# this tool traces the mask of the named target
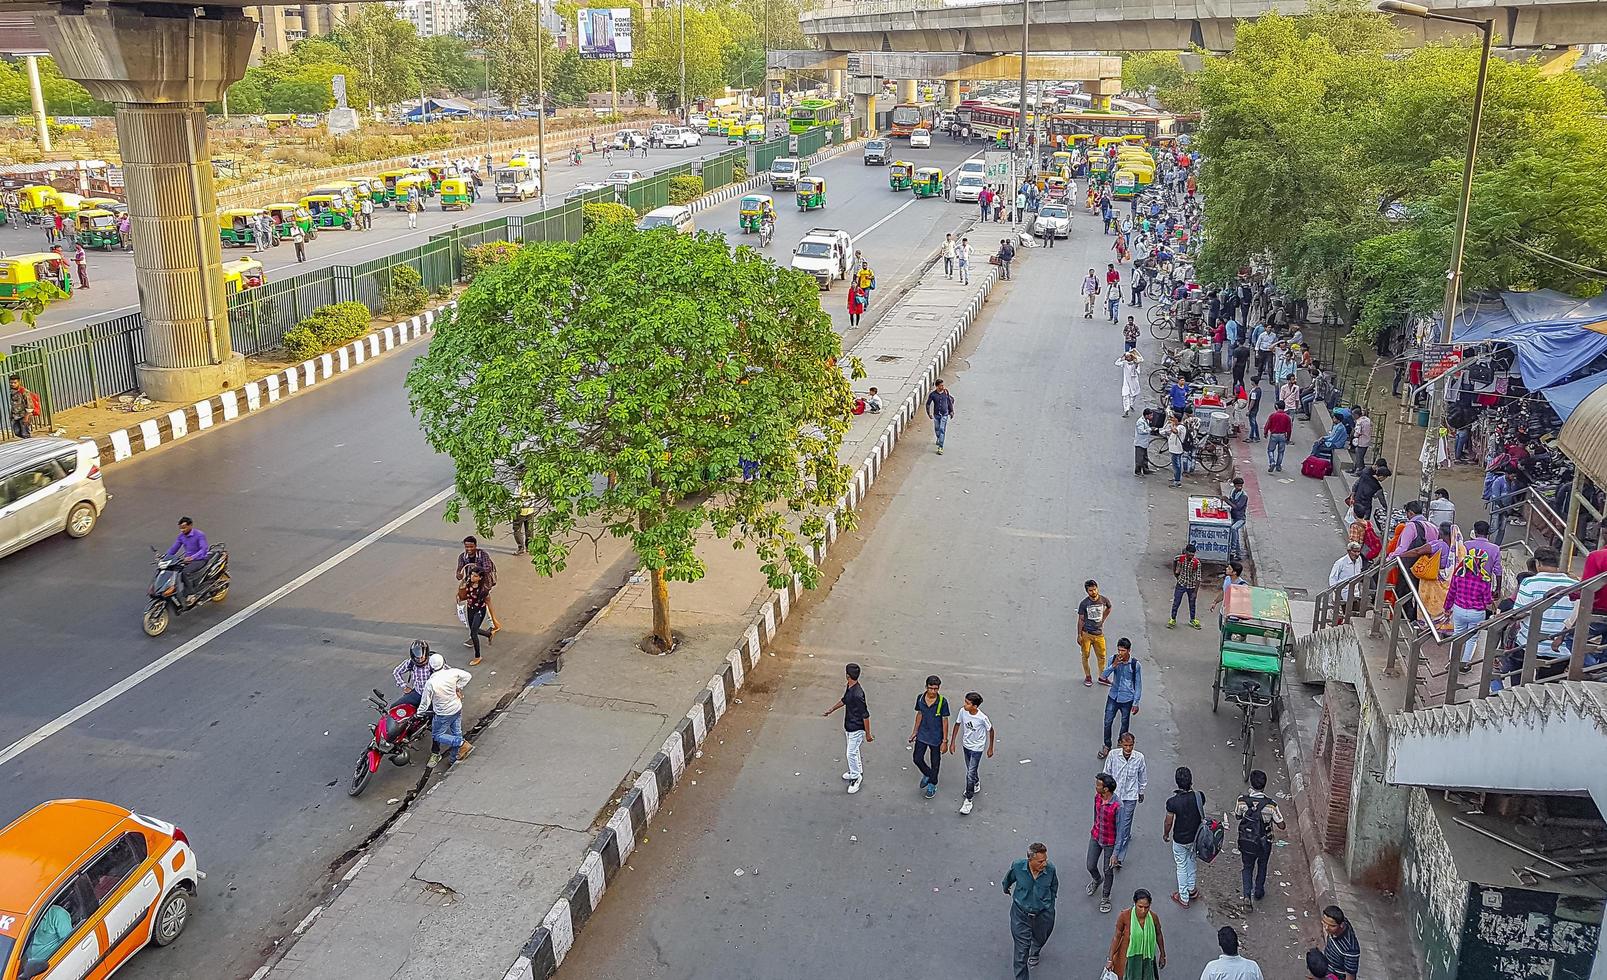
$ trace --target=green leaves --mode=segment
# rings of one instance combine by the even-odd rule
[[[456,463],[458,495],[449,513],[467,503],[481,531],[510,519],[523,504],[534,509],[533,565],[545,575],[561,571],[577,542],[604,534],[629,539],[643,565],[679,582],[697,580],[705,570],[695,551],[696,533],[704,528],[754,547],[772,584],[816,580],[811,548],[823,539],[825,513],[845,491],[849,472],[835,457],[851,419],[852,393],[835,360],[841,352],[812,280],[777,266],[743,247],[733,255],[722,238],[603,225],[576,243],[528,244],[509,262],[482,269],[408,376],[409,399],[431,445]],[[742,461],[757,462],[757,477],[742,482]]]

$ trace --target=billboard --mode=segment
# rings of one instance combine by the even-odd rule
[[[581,59],[608,60],[629,60],[632,56],[631,10],[627,8],[582,8],[577,13],[577,45]]]

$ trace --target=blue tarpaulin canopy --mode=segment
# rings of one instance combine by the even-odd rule
[[[1573,381],[1547,388],[1542,392],[1561,420],[1566,421],[1583,400],[1596,390],[1607,385],[1607,369]]]
[[[1452,338],[1459,343],[1499,342],[1514,347],[1519,372],[1529,390],[1541,390],[1586,367],[1607,349],[1607,294],[1583,300],[1550,289],[1522,293],[1502,292],[1499,301],[1467,309],[1455,327]]]

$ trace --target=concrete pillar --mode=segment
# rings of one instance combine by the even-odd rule
[[[42,151],[48,153],[52,151],[45,105],[43,99],[36,56],[28,55],[25,60],[33,112],[38,142]]]
[[[946,106],[952,109],[958,106],[962,100],[961,93],[961,83],[958,81],[947,81],[945,84],[945,102]]]
[[[193,17],[193,8],[145,8],[151,11],[184,11],[172,15],[104,5],[84,12],[37,16],[35,21],[63,74],[80,82],[96,97],[114,105],[135,249],[134,264],[145,326],[143,341],[146,364],[139,367],[140,386],[155,400],[192,401],[244,382],[244,358],[233,353],[221,269],[221,254],[204,107],[245,74],[257,26],[237,12],[207,7],[208,17]]]
[[[869,135],[875,135],[877,131],[876,124],[876,98],[874,94],[865,95],[855,94],[853,98],[853,115],[864,120],[864,134]]]
[[[832,98],[842,98],[846,93],[846,71],[842,69],[831,69],[828,71],[829,89]]]
[[[915,103],[919,101],[917,80],[907,79],[897,81],[897,98],[899,103]]]

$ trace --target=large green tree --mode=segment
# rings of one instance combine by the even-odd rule
[[[485,65],[483,60],[472,53],[468,43],[464,38],[452,35],[435,35],[421,40],[419,72],[424,84],[433,89],[456,93],[479,92],[485,89]]]
[[[542,85],[551,86],[556,65],[556,49],[550,34],[540,26],[538,8],[532,0],[467,0],[469,19],[467,34],[483,52],[489,63],[491,89],[510,107],[526,100],[534,100]],[[537,75],[538,47],[542,61],[543,80]]]
[[[673,6],[658,9],[649,17],[645,30],[635,29],[635,59],[632,88],[657,95],[660,106],[678,106],[682,56],[682,8]],[[725,50],[732,36],[722,11],[688,5],[684,8],[686,93],[689,100],[716,95],[725,85]]]
[[[392,105],[417,92],[423,63],[423,50],[414,25],[400,18],[390,7],[375,3],[364,3],[358,9],[356,15],[329,38],[344,54],[344,61],[355,75],[353,82],[364,92],[369,107]]]
[[[527,245],[512,260],[479,273],[407,377],[411,405],[432,447],[454,459],[457,493],[446,515],[456,521],[466,505],[482,532],[511,519],[523,504],[536,510],[529,551],[536,570],[549,575],[564,569],[578,540],[603,534],[628,539],[653,580],[654,638],[662,649],[673,644],[667,582],[699,580],[706,569],[695,548],[704,529],[754,547],[767,576],[778,588],[798,577],[809,587],[819,579],[810,548],[824,540],[827,511],[847,488],[849,470],[837,461],[838,446],[851,421],[851,392],[837,361],[842,351],[811,280],[714,236],[603,226],[575,242]],[[744,459],[758,464],[752,481],[739,478]]]

